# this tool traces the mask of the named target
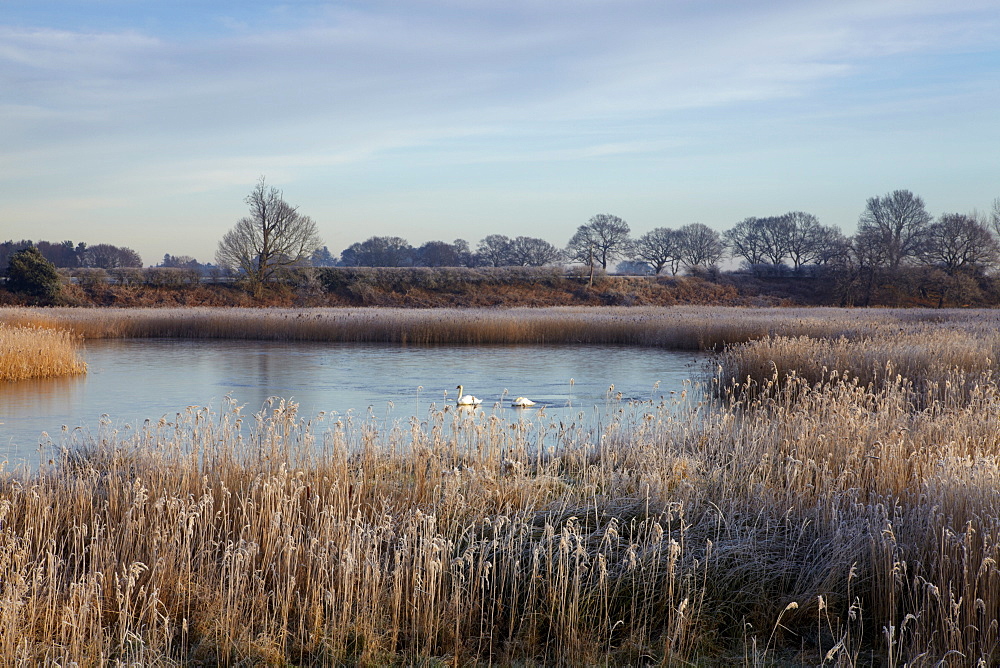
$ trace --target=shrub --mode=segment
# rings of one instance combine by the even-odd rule
[[[322,296],[324,292],[324,286],[319,278],[317,269],[313,267],[302,267],[300,268],[291,269],[284,273],[282,277],[285,283],[293,289],[296,295],[302,298],[317,298]]]
[[[140,268],[128,267],[120,267],[109,270],[109,274],[116,284],[125,286],[130,285],[137,285],[143,283],[143,273]]]
[[[12,292],[25,295],[44,303],[51,303],[58,295],[60,291],[60,279],[54,264],[45,258],[35,246],[30,246],[12,255],[6,272],[7,280],[7,288]]]
[[[181,268],[154,267],[143,270],[143,279],[146,285],[154,287],[178,287],[188,284],[197,284],[199,281],[199,275],[197,270]]]

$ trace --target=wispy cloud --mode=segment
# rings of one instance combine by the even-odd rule
[[[62,3],[89,16],[80,28],[27,2],[6,2],[0,24],[0,185],[47,178],[71,198],[97,188],[111,198],[123,182],[138,193],[140,181],[186,193],[243,184],[265,171],[287,176],[422,156],[421,164],[452,165],[588,160],[665,154],[712,138],[698,115],[731,130],[756,113],[786,114],[782,107],[802,102],[802,118],[855,119],[862,105],[890,110],[889,93],[873,91],[874,84],[890,87],[909,99],[990,95],[986,90],[923,80],[916,68],[871,82],[884,63],[976,53],[993,54],[992,82],[998,72],[1000,21],[993,2],[977,0],[952,6],[935,0],[726,2],[632,0],[467,2],[432,0],[399,3],[386,0],[363,3],[188,3],[174,12],[161,3],[110,3],[103,19],[101,5]]]
[[[557,3],[477,5],[475,10],[446,4],[374,5],[374,12],[340,10],[313,17],[315,24],[190,40],[137,33],[73,33],[62,30],[0,28],[0,84],[11,93],[4,117],[17,123],[21,135],[33,121],[42,142],[48,125],[70,119],[95,131],[127,135],[129,141],[188,132],[200,139],[254,131],[261,142],[283,141],[283,134],[321,118],[329,124],[320,141],[356,134],[363,138],[378,124],[441,135],[441,128],[476,124],[503,132],[504,125],[529,119],[571,121],[650,114],[796,96],[812,87],[856,71],[862,59],[925,49],[956,48],[957,38],[986,37],[982,20],[967,11],[943,12],[913,3],[803,3],[756,5],[736,3],[722,9],[715,3],[595,3],[582,6]]]

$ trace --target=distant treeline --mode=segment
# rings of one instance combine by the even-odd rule
[[[1000,305],[994,272],[1000,265],[1000,199],[995,200],[991,213],[945,213],[934,219],[927,211],[922,199],[905,189],[868,199],[852,238],[803,211],[745,219],[721,233],[697,222],[676,228],[658,227],[634,238],[625,220],[611,214],[597,214],[579,228],[563,248],[536,237],[489,234],[473,248],[467,240],[429,241],[416,248],[399,236],[376,236],[351,244],[336,257],[319,239],[314,222],[283,201],[278,190],[265,188],[263,178],[247,202],[270,198],[309,234],[290,235],[289,243],[258,248],[253,244],[269,221],[245,218],[223,238],[215,265],[200,263],[192,257],[166,254],[157,268],[142,269],[142,259],[131,249],[108,244],[5,242],[0,245],[0,270],[18,250],[33,246],[61,272],[66,283],[86,288],[110,285],[166,288],[209,281],[244,286],[256,302],[266,302],[279,293],[361,304],[436,302],[454,290],[464,291],[465,299],[478,288],[510,292],[516,284],[520,293],[553,289],[552,276],[565,281],[568,272],[584,277],[589,291],[617,266],[618,274],[634,276],[686,275],[734,288],[738,294],[808,304],[867,305]],[[547,295],[542,302],[567,303],[594,298],[578,294],[574,299]],[[623,302],[662,303],[645,292]],[[728,258],[740,264],[737,272],[722,272],[719,267]],[[541,272],[498,272],[504,269],[547,268]],[[504,294],[493,294],[490,302],[504,303]]]
[[[32,246],[38,249],[44,257],[58,268],[93,268],[112,269],[144,266],[139,254],[130,248],[103,243],[91,245],[81,242],[75,244],[71,241],[54,242],[44,241],[33,242],[29,240],[11,241],[0,242],[0,270],[6,269],[12,256],[19,251]]]

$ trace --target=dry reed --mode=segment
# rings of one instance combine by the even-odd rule
[[[882,386],[906,380],[913,408],[922,408],[947,395],[951,401],[972,390],[994,371],[994,362],[1000,354],[1000,331],[991,328],[942,326],[935,325],[877,331],[856,339],[774,336],[729,347],[718,356],[724,388],[758,390],[765,386],[776,388],[783,387],[783,379],[793,376],[812,384],[849,380],[863,385]]]
[[[266,413],[244,417],[236,406],[215,414],[198,407],[130,433],[106,426],[89,442],[69,433],[59,456],[36,472],[7,472],[0,487],[0,656],[5,663],[235,663],[377,664],[437,661],[559,664],[716,662],[857,665],[866,661],[932,663],[955,652],[990,665],[1000,658],[996,620],[1000,613],[1000,496],[1000,396],[989,381],[968,396],[913,413],[902,382],[867,388],[853,381],[811,385],[798,378],[799,391],[729,406],[701,402],[614,408],[601,429],[571,429],[545,420],[511,422],[496,414],[444,411],[402,425],[301,418],[292,404],[277,403]]]
[[[318,308],[312,309],[184,308],[0,308],[0,323],[42,322],[70,330],[86,338],[140,338],[159,337],[402,343],[418,345],[536,344],[614,344],[656,346],[677,349],[721,350],[723,346],[777,335],[855,339],[880,333],[917,330],[929,327],[953,327],[999,328],[1000,316],[990,311],[877,310],[864,313],[848,309],[764,309],[678,306],[674,307],[574,307],[491,309]]]
[[[37,471],[5,471],[0,480],[0,656],[2,664],[361,664],[394,663],[828,665],[996,665],[1000,656],[1000,395],[992,374],[990,320],[957,313],[938,323],[921,313],[875,312],[864,320],[832,313],[804,322],[750,317],[765,334],[807,334],[818,338],[763,339],[720,358],[729,365],[764,359],[754,392],[734,392],[731,402],[688,394],[671,404],[612,406],[601,427],[584,428],[547,419],[509,420],[499,413],[440,411],[404,424],[299,416],[293,404],[280,402],[252,417],[229,405],[216,414],[194,407],[170,419],[124,431],[107,424],[90,440],[67,433],[58,453]],[[647,331],[649,345],[666,345],[666,330],[636,326],[639,318],[619,331]],[[867,381],[860,369],[905,369]],[[915,386],[937,387],[915,404]],[[601,315],[614,332],[614,311]]]
[[[77,336],[64,329],[55,329],[33,325],[10,325],[0,322],[0,382],[22,380],[32,378],[48,378],[67,375],[86,373],[86,365],[79,357],[79,341]]]

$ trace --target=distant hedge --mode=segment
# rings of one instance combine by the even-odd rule
[[[381,290],[402,291],[413,289],[452,291],[462,291],[472,288],[479,288],[490,285],[501,286],[521,285],[527,283],[549,287],[559,287],[566,284],[565,269],[558,267],[446,268],[427,268],[423,267],[407,268],[336,267],[318,269],[318,278],[326,291],[336,293],[362,286],[370,286]]]

